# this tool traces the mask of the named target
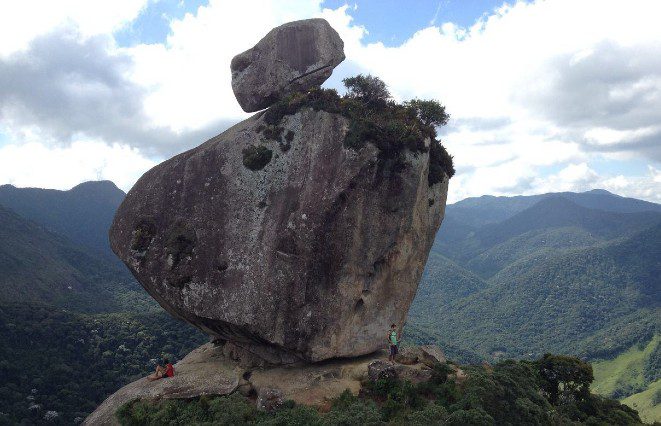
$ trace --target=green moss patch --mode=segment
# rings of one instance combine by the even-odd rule
[[[131,244],[130,249],[139,252],[145,252],[150,245],[156,231],[156,227],[152,219],[145,219],[138,223],[132,235]]]
[[[243,157],[243,165],[247,168],[253,171],[257,171],[262,169],[271,161],[273,154],[271,150],[266,147],[262,145],[252,146],[247,148],[242,151]]]
[[[197,240],[195,232],[186,225],[182,223],[177,224],[169,231],[166,242],[166,255],[172,259],[171,269],[176,268],[183,259],[191,255]]]

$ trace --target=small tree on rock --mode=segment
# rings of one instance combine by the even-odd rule
[[[445,107],[435,100],[425,100],[416,99],[405,102],[405,106],[415,112],[418,118],[427,126],[439,127],[447,124],[450,116],[445,112]]]
[[[391,95],[385,83],[377,77],[360,74],[356,76],[343,79],[343,83],[347,89],[347,96],[359,100],[367,105],[385,104],[391,97]]]

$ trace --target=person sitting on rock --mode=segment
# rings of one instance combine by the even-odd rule
[[[155,373],[147,377],[149,381],[153,381],[165,378],[174,376],[174,367],[166,357],[163,361],[165,367],[158,365],[156,367]]]
[[[398,340],[399,336],[396,328],[396,324],[393,323],[388,334],[388,340],[390,353],[389,351],[389,361],[393,363],[398,352]]]

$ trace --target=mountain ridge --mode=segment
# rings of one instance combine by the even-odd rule
[[[51,231],[65,236],[74,242],[100,253],[115,263],[120,263],[110,250],[107,233],[115,211],[126,194],[110,181],[88,181],[77,185],[69,190],[64,191],[52,189],[30,188],[18,188],[12,185],[0,185],[0,204],[10,209],[20,215],[47,228]]]

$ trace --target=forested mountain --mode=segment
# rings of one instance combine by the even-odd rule
[[[460,218],[461,222],[474,227],[478,227],[485,224],[503,221],[549,197],[561,197],[569,200],[580,206],[599,210],[623,213],[630,213],[646,211],[654,211],[661,212],[661,205],[637,199],[619,196],[600,189],[579,193],[568,192],[552,193],[528,196],[517,196],[511,197],[484,195],[486,196],[468,198],[447,206],[446,211],[449,217]]]
[[[489,361],[513,357],[535,358],[546,352],[567,353],[591,359],[609,359],[638,344],[648,344],[659,331],[661,307],[661,205],[620,197],[604,191],[591,191],[586,193],[565,193],[526,197],[483,197],[465,200],[447,207],[445,220],[438,235],[409,317],[408,328],[415,341],[429,340],[455,348],[459,357],[469,351]]]
[[[60,234],[73,242],[92,250],[99,251],[117,261],[110,250],[107,233],[116,210],[126,194],[110,181],[95,181],[82,183],[67,191],[35,188],[17,188],[11,185],[0,185],[0,204],[12,210],[19,215],[43,226],[52,232]]]
[[[0,424],[73,424],[76,417],[83,418],[108,395],[127,382],[152,370],[155,362],[164,355],[176,360],[206,340],[206,336],[188,324],[172,318],[144,291],[121,262],[111,254],[107,234],[114,213],[125,194],[110,182],[86,182],[68,191],[14,188],[8,184],[0,187],[0,342]]]
[[[0,289],[0,304],[43,304],[72,309],[83,312],[108,312],[155,306],[125,268],[87,248],[76,244],[62,235],[53,233],[44,227],[22,217],[0,205]]]

